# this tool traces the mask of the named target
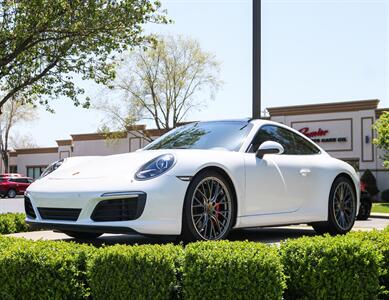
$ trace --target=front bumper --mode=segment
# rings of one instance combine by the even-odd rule
[[[26,194],[30,201],[35,218],[28,213],[26,221],[35,227],[45,228],[62,231],[81,231],[107,233],[129,233],[136,232],[141,234],[160,235],[177,235],[181,233],[182,213],[183,203],[188,183],[180,180],[174,176],[162,176],[156,179],[142,182],[134,181],[130,184],[118,183],[95,180],[41,180],[31,185]],[[105,218],[96,219],[96,209],[104,202],[108,204],[125,198],[130,204],[134,201],[139,201],[140,195],[146,195],[144,205],[139,210],[139,205],[134,206],[138,210],[134,219],[129,220],[125,219],[126,213],[122,214],[122,218],[112,220]],[[66,217],[56,216],[55,211],[66,211]],[[74,220],[69,217],[72,211],[78,212]],[[95,187],[94,191],[86,190],[88,186]],[[55,212],[47,216],[47,210]]]

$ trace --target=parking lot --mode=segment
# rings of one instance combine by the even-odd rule
[[[314,236],[315,233],[311,227],[306,225],[300,225],[296,226],[271,227],[263,228],[259,228],[241,229],[233,231],[229,237],[230,240],[246,240],[270,243],[276,243],[289,238],[297,238],[303,236]],[[164,238],[146,237],[138,235],[128,235],[106,234],[92,242],[95,244],[114,244],[119,243],[128,244],[161,243],[173,242],[175,239],[171,237]],[[15,236],[24,237],[36,240],[40,239],[57,240],[73,240],[73,239],[59,232],[47,231],[39,231],[35,232],[12,234]],[[372,217],[366,221],[357,221],[354,226],[353,230],[362,230],[383,229],[389,225],[389,218],[377,217]],[[24,212],[23,196],[19,196],[13,199],[0,199],[0,213],[13,212]]]

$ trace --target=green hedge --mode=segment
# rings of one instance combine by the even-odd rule
[[[4,214],[0,214],[0,234],[8,234],[20,232],[24,232],[29,231],[29,226],[25,221],[26,216],[22,213],[6,213]]]
[[[366,241],[354,236],[350,235],[333,237],[328,236],[312,237],[306,237],[292,240],[282,243],[280,250],[281,254],[281,258],[287,278],[287,288],[284,295],[285,299],[375,299],[379,289],[379,265],[380,261],[379,256],[372,242]]]
[[[177,272],[179,264],[183,251],[182,247],[171,245],[150,245],[132,246],[119,245],[100,249],[92,256],[88,265],[88,274],[89,282],[93,299],[168,299],[174,297],[178,284],[178,276]]]
[[[371,232],[354,232],[349,234],[360,239],[360,240],[371,241],[375,249],[378,253],[380,261],[380,283],[381,287],[380,289],[379,298],[384,299],[389,299],[389,226],[383,231],[377,231],[375,230]]]
[[[185,256],[183,268],[183,293],[185,299],[281,299],[284,287],[284,277],[280,260],[276,247],[269,246],[258,243],[250,242],[238,242],[218,241],[216,242],[201,242],[188,245],[185,250]]]
[[[0,237],[0,299],[80,299],[88,297],[89,290],[86,281],[86,263],[87,255],[94,248],[84,245],[78,245],[73,243],[46,241],[30,241],[23,239],[16,238]]]
[[[193,243],[185,247],[172,245],[151,245],[131,246],[123,245],[96,247],[66,242],[50,241],[31,241],[18,238],[0,237],[0,299],[182,299],[356,299],[389,299],[389,227],[384,231],[375,231],[368,233],[358,232],[336,237],[307,237],[283,242],[279,248],[252,242],[232,242],[226,241]]]

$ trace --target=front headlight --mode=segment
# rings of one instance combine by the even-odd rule
[[[169,170],[173,166],[175,162],[175,157],[171,154],[164,154],[150,161],[139,169],[135,175],[135,179],[140,180],[144,180],[151,179],[163,174],[164,173]]]
[[[53,172],[55,170],[61,166],[64,161],[64,159],[62,159],[60,160],[55,162],[49,165],[42,173],[40,177],[41,178],[42,178]]]

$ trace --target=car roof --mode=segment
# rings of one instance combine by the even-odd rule
[[[235,122],[245,122],[258,124],[259,123],[275,123],[266,119],[255,119],[247,117],[247,118],[226,119],[211,120],[201,121],[197,121],[189,122],[182,125],[186,125],[196,123],[212,123]]]

